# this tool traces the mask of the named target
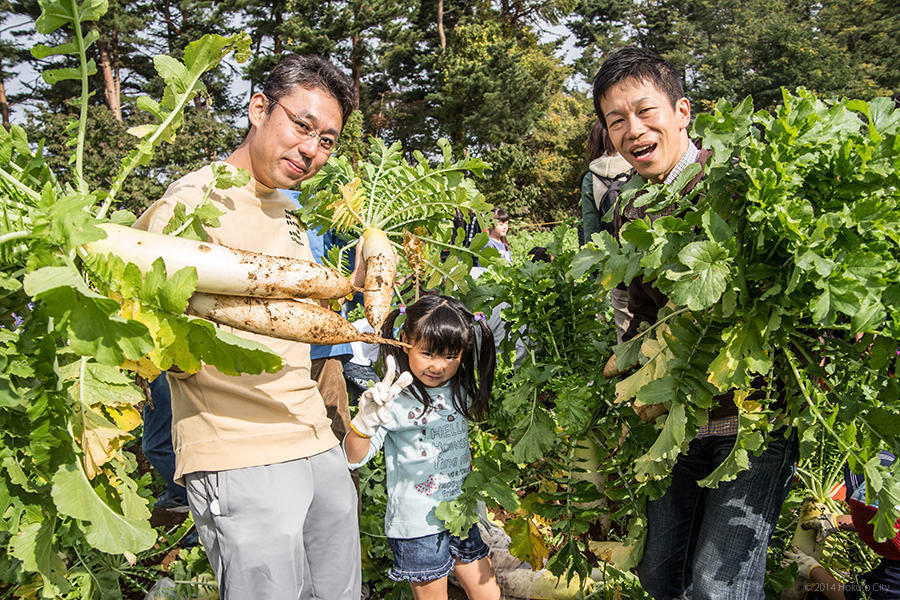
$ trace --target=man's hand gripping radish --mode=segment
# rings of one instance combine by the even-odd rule
[[[361,394],[359,401],[359,410],[356,416],[351,420],[351,426],[356,433],[365,438],[369,438],[383,425],[391,421],[390,410],[394,400],[399,393],[412,382],[413,378],[410,372],[404,372],[395,378],[397,367],[393,356],[388,356],[386,360],[386,371],[383,379]]]

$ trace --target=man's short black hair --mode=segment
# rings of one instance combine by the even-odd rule
[[[287,55],[270,73],[263,87],[263,94],[277,100],[290,93],[296,86],[321,89],[334,97],[340,105],[342,114],[342,122],[346,123],[349,116],[357,106],[358,99],[351,79],[325,58],[317,55]],[[274,103],[268,103],[267,112],[274,110]]]
[[[680,98],[684,97],[684,90],[682,80],[677,71],[667,62],[654,52],[634,47],[628,47],[615,52],[605,61],[595,75],[593,85],[593,99],[595,111],[602,125],[607,127],[600,103],[602,98],[610,88],[624,80],[631,78],[651,83],[661,90],[669,99],[673,107]]]

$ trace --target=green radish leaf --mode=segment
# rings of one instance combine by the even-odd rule
[[[530,415],[519,425],[518,440],[512,447],[512,457],[515,462],[528,463],[539,459],[557,442],[556,433],[556,424],[550,416],[544,409],[534,406]]]
[[[435,516],[442,521],[448,528],[451,534],[458,537],[465,538],[471,528],[480,518],[477,511],[477,501],[473,498],[464,494],[451,501],[444,501],[439,504],[435,510]]]
[[[60,380],[69,381],[79,380],[77,385],[68,386],[69,393],[74,402],[90,405],[98,405],[117,406],[125,404],[136,405],[144,401],[145,397],[142,391],[136,387],[133,380],[123,375],[120,369],[114,367],[93,362],[87,362],[82,373],[81,361],[76,361],[60,368]]]
[[[78,7],[79,17],[82,22],[96,21],[108,11],[108,4],[107,0],[84,0]]]
[[[882,370],[886,368],[892,359],[896,358],[896,349],[900,347],[900,341],[883,336],[879,336],[872,341],[870,349],[871,367],[876,370]]]
[[[218,209],[209,199],[207,197],[188,214],[186,206],[179,201],[174,208],[173,215],[163,230],[164,234],[171,235],[176,234],[181,237],[203,241],[207,241],[209,236],[206,230],[207,227],[213,228],[218,227],[220,223],[218,218],[225,213]]]
[[[112,554],[133,553],[148,549],[156,542],[157,536],[156,532],[146,520],[134,520],[126,518],[109,507],[90,484],[79,465],[62,465],[53,477],[52,488],[52,497],[59,511],[64,514],[86,522],[86,538],[91,545],[99,550]]]
[[[757,318],[748,322],[737,323],[723,332],[722,339],[724,345],[710,364],[708,380],[722,392],[734,388],[747,389],[754,374],[769,374],[772,364],[771,352],[767,350],[763,337],[765,327]]]
[[[874,538],[879,542],[889,540],[895,537],[896,533],[895,525],[900,511],[900,484],[886,467],[882,466],[877,456],[864,465],[864,470],[866,481],[866,503],[874,506],[877,502],[878,509],[873,520],[874,526]]]
[[[739,418],[739,426],[734,445],[728,456],[706,477],[697,482],[700,487],[717,488],[721,483],[734,480],[738,474],[749,468],[750,453],[758,453],[763,446],[764,437],[759,428],[761,412],[755,415],[748,415],[742,411]]]
[[[49,69],[42,72],[42,79],[49,85],[53,85],[61,81],[70,80],[80,80],[82,77],[82,70],[79,68],[61,68],[57,69]],[[88,76],[96,75],[97,71],[96,65],[93,60],[90,60],[85,68]]]
[[[68,589],[69,585],[64,576],[66,572],[66,566],[54,550],[53,542],[55,519],[50,519],[37,522],[28,523],[20,527],[10,541],[9,546],[10,554],[21,561],[23,569],[30,572],[37,572],[42,576],[44,587],[44,592],[52,592],[54,596],[63,593]]]
[[[486,455],[478,455],[473,458],[473,469],[467,476],[463,485],[464,492],[478,494],[510,511],[516,511],[519,505],[519,500],[514,489],[509,485],[509,481],[513,479],[518,475],[518,471],[509,465],[506,460],[494,453]]]
[[[702,226],[704,231],[711,240],[725,247],[732,248],[734,241],[734,231],[724,219],[716,212],[711,210],[707,210],[702,213]]]
[[[645,405],[649,405],[670,402],[675,397],[676,383],[674,378],[670,373],[661,378],[650,381],[640,387],[636,393],[636,399]]]
[[[639,482],[660,478],[667,474],[674,461],[681,452],[681,448],[685,441],[687,421],[684,405],[677,402],[672,402],[662,430],[656,440],[646,454],[638,458],[634,465],[635,479]]]
[[[32,55],[39,60],[45,59],[50,56],[60,55],[75,54],[78,52],[78,45],[74,42],[69,42],[52,47],[42,44],[37,44],[31,48]],[[94,30],[86,34],[84,42],[85,47],[89,45],[98,39],[98,33]]]
[[[851,331],[855,333],[869,331],[878,327],[884,320],[886,316],[886,312],[883,305],[876,296],[870,293],[865,298],[860,304],[857,311],[851,317]]]
[[[641,346],[639,337],[614,346],[614,351],[616,358],[616,365],[621,370],[628,369],[637,364],[640,356],[640,350]]]
[[[38,0],[41,8],[41,14],[36,21],[35,26],[38,32],[46,35],[65,25],[79,25],[83,22],[98,20],[107,11],[108,7],[106,0],[86,0],[80,4],[73,2],[63,2],[56,0]]]
[[[184,93],[189,88],[184,84],[190,80],[190,75],[184,64],[172,57],[165,55],[157,55],[154,59],[154,65],[158,73],[165,81],[167,85],[174,85],[179,93]]]
[[[900,434],[900,414],[882,407],[871,407],[862,417],[869,426],[886,442],[897,438]]]
[[[873,99],[867,103],[860,101],[850,101],[855,109],[864,113],[868,118],[870,124],[875,131],[884,134],[891,132],[896,132],[900,124],[900,116],[893,101],[888,98],[881,97]]]
[[[214,366],[223,373],[229,375],[236,375],[243,373],[277,372],[283,364],[280,358],[264,345],[227,332],[202,319],[187,316],[187,335],[179,339],[179,345],[190,351],[203,362]]]
[[[162,110],[158,102],[147,96],[140,96],[137,100],[137,107],[142,110],[150,113],[160,119],[163,117]]]
[[[671,293],[672,300],[681,305],[685,305],[692,310],[701,310],[709,307],[718,302],[726,288],[732,259],[721,245],[711,241],[693,242],[684,247],[678,254],[679,260],[690,270],[681,272],[669,272],[665,275],[674,282]]]
[[[129,134],[140,139],[145,137],[151,134],[156,131],[157,127],[153,125],[142,125],[140,126],[132,127],[127,130]]]
[[[152,349],[148,330],[140,323],[116,316],[119,306],[116,301],[100,295],[89,289],[76,271],[69,267],[46,267],[30,273],[25,277],[25,289],[34,299],[43,300],[48,311],[55,317],[57,329],[65,328],[72,348],[75,352],[87,356],[94,356],[101,364],[119,365],[126,359],[137,360]]]
[[[510,537],[509,551],[511,555],[529,564],[534,571],[542,568],[550,553],[546,543],[543,537],[531,519],[526,517],[516,517],[505,522],[504,529]]]

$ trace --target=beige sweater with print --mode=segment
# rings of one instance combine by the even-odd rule
[[[323,401],[310,374],[310,346],[228,328],[234,334],[263,343],[283,359],[284,367],[276,374],[227,376],[207,365],[195,374],[168,373],[172,393],[173,439],[176,456],[175,479],[180,481],[184,474],[201,471],[216,471],[277,463],[318,454],[337,445],[338,441],[332,432]],[[286,257],[313,260],[306,235],[290,212],[297,205],[282,193],[252,180],[244,187],[213,191],[210,196],[212,203],[225,214],[219,217],[220,227],[208,229],[209,241],[233,248]],[[174,182],[162,198],[147,209],[134,226],[151,232],[162,232],[178,203],[184,203],[190,212],[202,199],[212,176],[211,168],[207,166]]]

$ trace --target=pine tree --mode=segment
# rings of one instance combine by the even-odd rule
[[[578,0],[567,25],[575,40],[575,46],[582,49],[582,54],[575,61],[576,71],[588,80],[592,78],[605,56],[622,46],[629,30],[627,26],[631,8],[633,3],[628,0]]]

